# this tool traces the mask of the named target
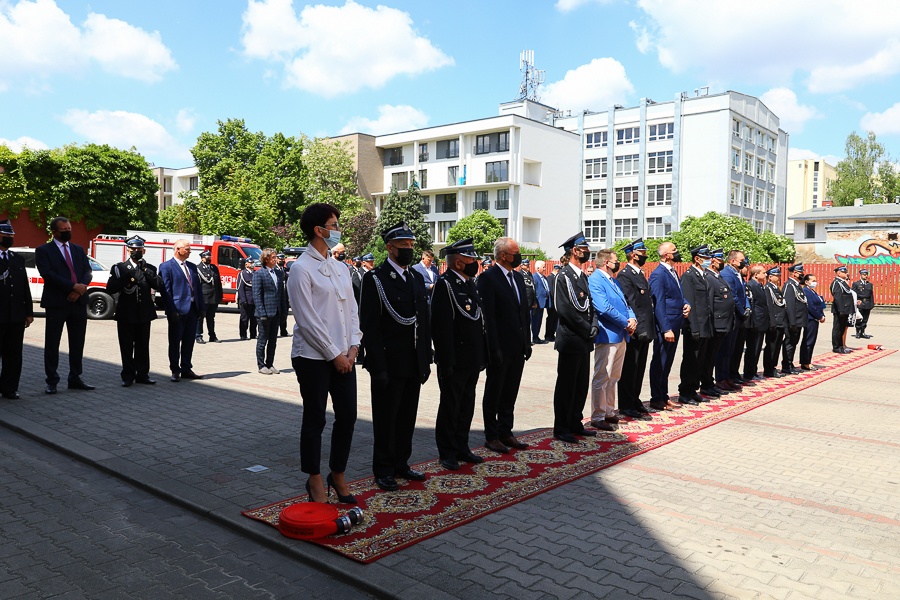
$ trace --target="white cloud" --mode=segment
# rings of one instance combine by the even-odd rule
[[[195,112],[191,109],[180,109],[176,116],[176,126],[181,133],[189,133],[193,131],[197,119]]]
[[[26,136],[22,136],[14,140],[4,138],[0,138],[0,145],[3,145],[9,148],[12,152],[18,153],[22,151],[22,149],[26,147],[32,150],[45,150],[49,148],[49,146],[40,140]]]
[[[605,4],[610,2],[612,0],[557,0],[555,7],[558,10],[565,13],[574,10],[590,3]]]
[[[865,114],[860,121],[861,128],[866,131],[872,131],[879,135],[887,135],[900,133],[900,101],[881,113],[876,113],[870,112]]]
[[[635,29],[639,48],[648,45],[643,33],[649,35],[649,47],[656,53],[661,64],[676,73],[698,71],[708,79],[740,80],[744,85],[754,83],[787,84],[796,75],[809,75],[808,88],[815,92],[841,90],[900,71],[900,14],[893,0],[861,0],[857,2],[842,0],[757,0],[749,10],[737,11],[733,3],[716,0],[637,0],[647,18]]]
[[[149,33],[125,22],[94,13],[89,14],[81,28],[73,24],[68,14],[59,8],[54,0],[20,0],[16,5],[0,2],[0,56],[4,56],[4,68],[0,75],[0,89],[9,88],[9,82],[14,77],[41,78],[56,73],[79,72],[95,62],[109,73],[143,81],[152,82],[160,80],[165,73],[177,66],[168,48],[164,45],[158,32]],[[39,89],[41,84],[30,84],[31,89]]]
[[[773,88],[762,94],[759,99],[780,118],[780,127],[789,133],[794,134],[802,133],[806,121],[820,116],[815,108],[798,103],[797,95],[791,90],[787,88]]]
[[[294,12],[292,0],[250,0],[243,16],[243,42],[245,56],[283,62],[285,85],[327,97],[354,92],[364,88],[379,88],[392,78],[401,75],[416,75],[454,64],[452,59],[415,31],[410,15],[403,11],[380,5],[372,9],[349,0],[341,7],[318,5],[304,7],[298,19]]]
[[[586,109],[602,111],[617,103],[624,103],[635,90],[627,76],[623,65],[613,58],[597,58],[566,73],[563,79],[545,85],[541,92],[541,102],[560,109],[582,110]]]
[[[788,160],[817,159],[823,161],[832,166],[836,166],[838,162],[842,160],[842,157],[826,154],[827,155],[822,155],[812,150],[790,147],[788,153]]]
[[[191,155],[187,148],[179,143],[161,124],[142,114],[123,111],[99,110],[91,113],[78,109],[71,109],[62,117],[62,121],[74,131],[90,142],[107,145],[126,150],[133,147],[144,156],[161,156],[168,159],[191,160]]]
[[[376,135],[420,129],[428,125],[428,116],[420,110],[408,105],[380,105],[378,109],[378,119],[372,119],[361,117],[352,117],[341,130],[340,134],[359,132]]]

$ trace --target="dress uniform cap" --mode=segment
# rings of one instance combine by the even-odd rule
[[[561,270],[562,266],[560,264],[556,264],[553,266],[553,270],[556,271]]]
[[[494,263],[493,262],[490,258],[486,258],[482,261],[481,265],[484,267],[488,267],[492,265]]]
[[[278,253],[276,256],[277,259],[281,260],[286,258],[286,255],[283,253]]]
[[[788,271],[793,272],[798,272],[798,271],[802,273],[804,270],[804,266],[801,262],[797,264],[791,265],[792,266],[788,267]]]
[[[521,262],[522,265],[529,266],[530,264],[530,259],[526,258],[523,258]]]
[[[577,246],[587,246],[588,244],[584,235],[582,231],[567,240],[559,246],[565,250],[570,250]]]
[[[718,249],[710,250],[710,254],[712,258],[723,259],[724,259],[724,248],[720,248]]]
[[[0,222],[0,234],[7,235],[16,235],[9,219],[5,219]]]
[[[641,250],[646,250],[646,247],[644,243],[642,238],[638,238],[638,239],[631,242],[623,248],[623,252],[627,254],[630,253]]]
[[[381,235],[385,243],[393,240],[408,239],[414,240],[416,239],[414,234],[405,221],[401,221]]]
[[[858,272],[862,275],[863,274],[868,275],[869,273],[870,272],[866,269],[862,269]]]
[[[202,258],[212,257],[211,256],[211,252],[208,250],[204,250],[198,255]]]
[[[362,258],[359,256],[354,256],[352,259],[353,262],[361,262]]]
[[[374,255],[371,253],[367,253],[361,257],[361,261],[364,262],[370,262],[375,260]]]
[[[710,250],[708,245],[701,245],[690,250],[691,256],[694,257],[698,256],[707,258],[711,258]]]
[[[781,274],[781,268],[779,267],[773,267],[766,271],[767,275],[770,276],[780,276]]]
[[[440,250],[440,257],[443,258],[453,254],[457,254],[468,257],[477,258],[478,256],[474,246],[472,238],[467,238],[465,239],[459,240],[445,247]]]
[[[140,249],[144,248],[145,240],[137,235],[135,235],[130,237],[125,240],[125,244],[128,248],[133,249]]]
[[[834,269],[834,272],[844,272],[844,273],[848,272],[848,271],[847,267],[842,265]]]

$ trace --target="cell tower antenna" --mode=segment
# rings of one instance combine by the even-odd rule
[[[525,50],[520,53],[520,71],[523,75],[519,93],[519,99],[524,99],[539,102],[540,98],[539,93],[539,88],[544,81],[545,71],[534,68],[534,50]]]

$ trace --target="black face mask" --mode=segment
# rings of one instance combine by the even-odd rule
[[[643,267],[647,261],[648,256],[638,256],[637,258],[637,262],[640,267]]]
[[[10,236],[2,236],[0,239],[0,246],[8,249],[13,246],[14,242],[14,237]]]
[[[62,231],[60,232],[59,233],[59,240],[63,243],[67,243],[71,240],[72,236],[72,235],[71,231]]]
[[[336,258],[337,260],[342,262],[346,260],[346,253],[342,253],[339,253]]]
[[[675,263],[681,263],[682,259],[681,255],[679,251],[677,251],[673,253],[672,261]]]
[[[397,248],[397,257],[395,261],[399,266],[403,267],[407,267],[412,262],[413,258],[413,248]]]
[[[472,262],[464,265],[463,269],[463,273],[469,277],[473,277],[477,275],[479,266],[477,260]]]
[[[613,273],[617,273],[620,268],[620,261],[617,260],[613,265],[612,269],[611,269]]]
[[[522,259],[522,255],[519,251],[513,255],[513,258],[511,262],[511,267],[514,269],[521,265]]]
[[[137,250],[130,252],[130,258],[135,262],[141,260],[144,254],[145,253],[141,250]]]

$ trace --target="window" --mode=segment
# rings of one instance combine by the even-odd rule
[[[490,135],[478,135],[476,138],[476,144],[475,153],[478,154],[491,153],[491,144]]]
[[[635,143],[639,143],[640,139],[640,127],[630,127],[628,128],[620,129],[616,130],[616,144],[621,145]]]
[[[199,178],[198,176],[194,176],[189,178],[189,189],[190,191],[194,191],[198,190],[199,186]]]
[[[745,124],[743,124],[742,127],[742,139],[745,140],[749,141],[752,139],[751,136],[752,128]]]
[[[768,136],[768,138],[767,149],[772,152],[776,152],[776,139],[772,136]]]
[[[509,189],[498,189],[497,192],[497,196],[495,208],[497,210],[509,210]]]
[[[615,208],[634,208],[638,206],[638,186],[629,186],[627,187],[619,187],[615,188]]]
[[[766,161],[761,158],[757,158],[756,163],[756,177],[765,180],[766,176]]]
[[[737,148],[732,147],[732,166],[733,170],[740,172],[741,166],[741,150]]]
[[[744,155],[744,172],[749,175],[752,175],[753,171],[753,164],[754,158],[752,154],[746,153]]]
[[[740,184],[733,182],[731,183],[730,200],[730,205],[740,206],[741,201],[740,198]]]
[[[753,189],[750,187],[744,187],[743,194],[743,206],[746,208],[752,208],[752,199]]]
[[[164,179],[164,183],[163,188],[164,193],[171,193],[172,191],[172,177],[168,177]]]
[[[754,209],[758,211],[762,211],[764,206],[764,198],[765,192],[762,190],[756,190],[755,195],[755,204]]]
[[[420,189],[427,188],[427,170],[421,169],[418,173],[418,182]]]
[[[504,232],[503,236],[508,236],[509,234],[508,223],[508,219],[506,218],[501,218],[497,220],[499,220],[503,228]]]
[[[452,166],[448,168],[448,186],[458,186],[458,166]]]
[[[407,172],[401,172],[397,173],[393,173],[391,176],[392,188],[396,188],[398,190],[404,190],[408,188],[408,176]]]
[[[755,220],[754,219],[753,224],[754,229],[757,234],[761,234],[763,230],[763,225],[761,221]]]
[[[588,242],[604,242],[606,238],[606,220],[585,220],[583,223],[583,230],[585,237]]]
[[[671,206],[672,202],[672,184],[660,184],[656,185],[648,185],[647,189],[646,206]]]
[[[737,119],[732,119],[733,124],[732,128],[733,134],[734,136],[739,138],[740,137],[741,127],[741,122]]]
[[[384,160],[384,166],[395,166],[403,164],[403,160],[402,147],[392,148],[385,149]]]
[[[423,195],[419,197],[421,198],[422,211],[424,215],[430,214],[431,210],[431,199],[430,195]]]
[[[672,139],[674,135],[674,122],[668,123],[649,125],[648,138],[650,142],[659,140]]]
[[[608,143],[608,131],[600,131],[602,132],[587,133],[585,136],[585,147],[589,149],[594,148],[607,147]]]
[[[473,210],[488,210],[489,206],[488,191],[475,191],[475,199],[473,205]]]
[[[646,232],[645,237],[650,238],[660,238],[668,236],[671,232],[671,224],[663,222],[663,217],[652,217],[646,219]]]
[[[218,253],[218,260],[217,262],[219,266],[228,266],[239,270],[240,266],[239,267],[241,257],[238,252],[237,248],[228,246],[219,246]]]
[[[774,183],[775,179],[775,164],[770,162],[768,164],[768,180],[770,183]]]
[[[446,242],[448,233],[456,223],[456,221],[440,221],[437,225],[437,240],[440,244]]]
[[[607,194],[606,189],[596,189],[592,190],[584,190],[584,209],[605,209],[607,204]]]
[[[509,150],[509,132],[501,132],[495,135],[499,136],[498,137],[497,152],[504,152]]]
[[[629,239],[634,239],[639,237],[638,226],[638,218],[632,218],[630,219],[614,219],[614,239],[617,240],[626,238]]]
[[[503,182],[508,181],[508,169],[509,161],[498,161],[494,162],[490,162],[486,163],[486,182],[490,183],[493,182]]]
[[[756,129],[756,145],[762,148],[764,148],[766,144],[766,137],[762,130]]]
[[[805,222],[805,239],[814,239],[816,236],[816,231],[815,222]]]
[[[450,140],[444,140],[436,142],[436,159],[459,158],[459,139],[452,139]]]
[[[585,179],[594,179],[605,178],[607,175],[607,168],[608,158],[597,158],[593,159],[585,159]]]
[[[767,193],[766,198],[765,212],[770,213],[774,213],[774,193]]]
[[[616,176],[624,176],[638,174],[639,162],[639,154],[620,156],[616,157],[615,170]]]
[[[428,149],[428,143],[419,143],[419,162],[427,162],[429,158]]]
[[[648,154],[648,173],[670,173],[673,169],[673,151],[660,152],[652,152]]]
[[[435,211],[439,213],[453,213],[457,212],[457,196],[454,192],[453,194],[436,194],[436,202]]]
[[[496,152],[503,152],[509,150],[509,132],[502,132],[498,133],[486,134],[476,136],[475,154],[481,154]]]

